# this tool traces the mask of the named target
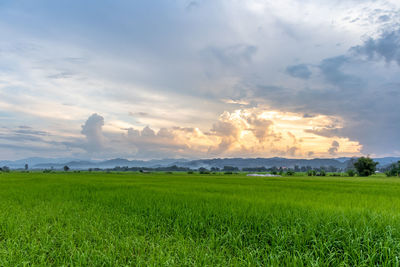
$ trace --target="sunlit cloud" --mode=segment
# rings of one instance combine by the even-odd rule
[[[267,110],[262,108],[240,109],[233,112],[223,112],[208,131],[203,131],[196,127],[180,127],[162,128],[155,130],[148,126],[141,129],[133,128],[119,128],[115,123],[103,128],[103,124],[108,125],[100,115],[93,114],[82,127],[82,133],[87,137],[82,141],[83,147],[91,157],[101,158],[114,155],[119,152],[134,158],[182,157],[194,158],[201,157],[267,157],[278,156],[307,158],[312,157],[353,156],[360,155],[361,145],[356,141],[334,135],[327,137],[314,132],[320,128],[341,128],[340,118],[318,115],[305,118],[303,114]]]

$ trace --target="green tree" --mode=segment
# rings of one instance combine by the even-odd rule
[[[2,172],[10,172],[10,168],[8,166],[4,166],[1,168],[0,169]]]
[[[395,176],[400,176],[400,161],[399,161],[396,163],[391,164],[389,168],[385,173],[388,177]]]
[[[367,157],[360,157],[354,164],[354,166],[357,172],[358,176],[369,176],[375,173],[378,162],[374,162],[371,158]]]
[[[67,170],[68,172],[70,168],[66,165],[66,167],[65,165],[63,169],[65,169],[63,170],[67,172]]]
[[[314,170],[308,170],[307,173],[308,176],[316,176],[316,171]]]

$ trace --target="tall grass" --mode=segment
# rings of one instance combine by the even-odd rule
[[[215,266],[260,265],[321,265],[400,265],[400,179],[379,178],[309,177],[276,177],[272,178],[246,177],[242,175],[228,175],[109,173],[4,173],[0,175],[0,266],[47,265],[113,265],[161,266],[172,265],[211,265]]]

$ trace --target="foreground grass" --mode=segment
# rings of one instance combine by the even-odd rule
[[[94,265],[98,266],[133,265],[143,266],[186,265],[277,265],[350,265],[400,265],[400,179],[376,178],[312,177],[278,177],[270,178],[246,177],[242,175],[213,175],[113,173],[2,173],[0,177],[0,266],[47,265]]]

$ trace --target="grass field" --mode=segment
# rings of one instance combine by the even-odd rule
[[[0,266],[47,265],[65,265],[116,266],[121,265],[152,266],[207,265],[211,266],[304,265],[400,265],[400,179],[380,177],[359,178],[333,177],[279,177],[270,178],[246,177],[242,174],[228,175],[111,173],[14,173],[0,173]]]

